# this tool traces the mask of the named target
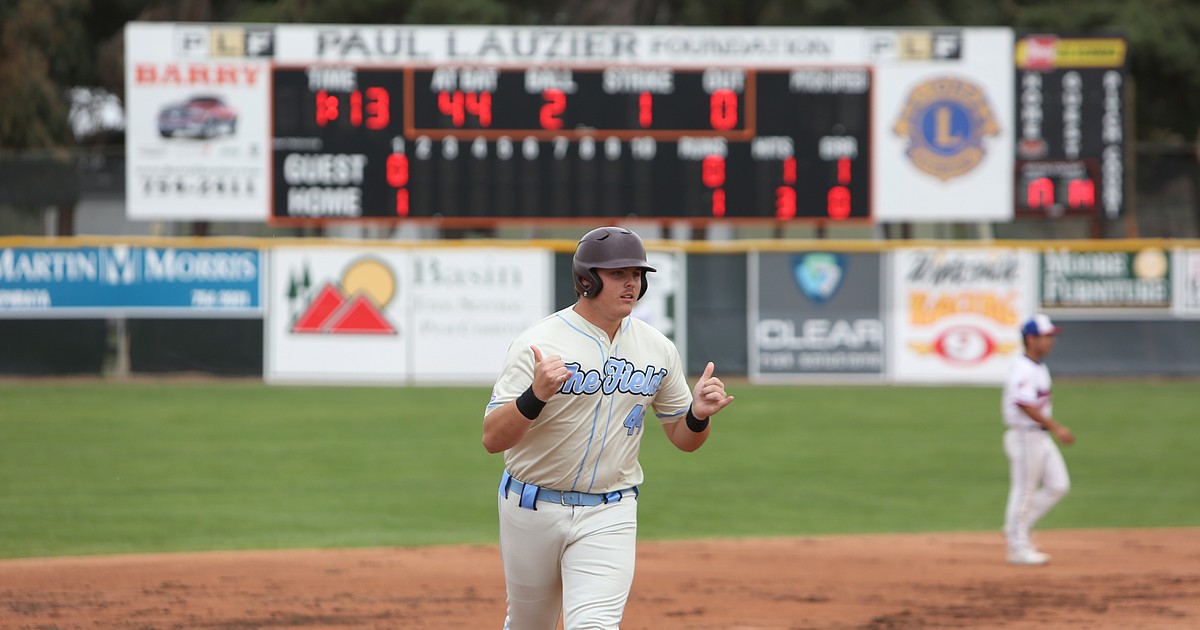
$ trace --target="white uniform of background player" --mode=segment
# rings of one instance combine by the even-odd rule
[[[1069,491],[1070,481],[1065,461],[1052,436],[1069,445],[1075,440],[1069,428],[1053,420],[1050,373],[1043,359],[1051,352],[1058,330],[1046,315],[1039,314],[1026,321],[1021,330],[1027,352],[1014,361],[1003,390],[1002,403],[1003,420],[1008,428],[1004,436],[1004,450],[1010,462],[1010,490],[1006,507],[1004,531],[1008,549],[1008,561],[1013,564],[1040,565],[1049,562],[1049,556],[1038,550],[1031,541],[1031,528]]]
[[[639,483],[644,479],[637,455],[647,419],[657,419],[674,445],[687,452],[700,447],[709,435],[708,418],[732,401],[709,363],[693,390],[689,390],[678,350],[662,333],[629,314],[646,288],[643,271],[651,271],[640,237],[626,229],[609,227],[592,230],[581,239],[573,259],[578,302],[532,325],[512,343],[484,414],[483,444],[490,453],[504,451],[505,468],[498,499],[501,552],[507,587],[507,615],[504,627],[510,630],[554,630],[561,616],[566,630],[618,628],[634,575]]]

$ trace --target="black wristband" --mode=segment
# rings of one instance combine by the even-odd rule
[[[686,421],[688,429],[694,432],[699,433],[703,432],[709,425],[709,419],[707,418],[702,420],[696,417],[690,407],[687,412]]]
[[[547,403],[539,399],[534,394],[531,386],[517,398],[515,402],[517,408],[522,415],[531,421],[537,418]]]

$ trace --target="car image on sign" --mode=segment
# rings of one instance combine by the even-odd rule
[[[236,132],[237,113],[217,96],[195,96],[183,101],[166,105],[159,113],[158,124],[160,135],[166,138],[179,136],[205,138],[210,138],[222,135],[232,135]]]

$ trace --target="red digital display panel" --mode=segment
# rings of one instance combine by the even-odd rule
[[[477,223],[511,219],[592,219],[633,217],[705,220],[834,221],[869,219],[869,108],[872,77],[867,68],[753,69],[497,67],[390,68],[341,66],[273,68],[273,220],[422,219]]]
[[[1019,163],[1017,176],[1018,192],[1024,197],[1017,200],[1023,212],[1054,216],[1073,214],[1094,214],[1098,211],[1097,182],[1100,178],[1098,162],[1094,160],[1064,161],[1040,161]]]
[[[438,135],[442,132],[470,129],[498,132],[554,132],[566,129],[600,133],[661,131],[719,133],[733,137],[746,134],[746,72],[680,72],[664,69],[617,68],[601,70],[560,70],[442,69],[412,72],[412,126],[415,132]]]

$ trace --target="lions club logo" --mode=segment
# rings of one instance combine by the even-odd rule
[[[968,172],[981,162],[985,154],[983,137],[999,135],[999,127],[982,89],[973,83],[955,78],[938,78],[919,84],[910,94],[900,118],[893,129],[897,135],[909,140],[908,157],[916,167],[944,181]]]

